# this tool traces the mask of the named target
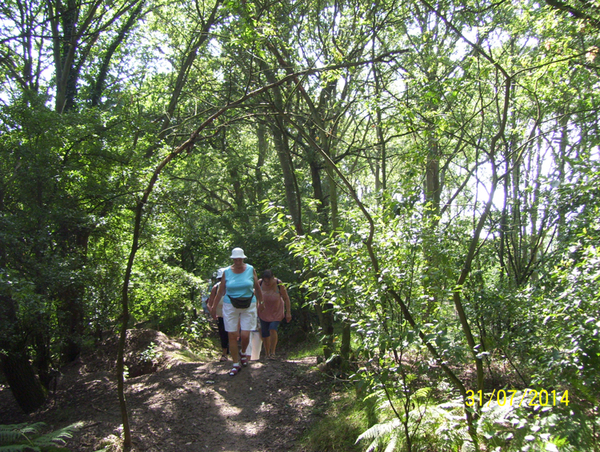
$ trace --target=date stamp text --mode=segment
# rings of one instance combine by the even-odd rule
[[[481,391],[468,390],[465,404],[470,407],[476,404],[480,406],[489,406],[492,404],[496,404],[500,406],[518,406],[543,407],[556,406],[562,404],[568,407],[569,401],[568,389],[559,394],[556,390],[548,391],[544,389],[539,390],[533,389],[526,389],[522,391],[500,389],[488,394]]]

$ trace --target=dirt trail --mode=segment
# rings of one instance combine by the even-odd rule
[[[127,397],[135,451],[172,452],[191,451],[301,451],[298,439],[313,420],[313,407],[325,396],[320,375],[314,369],[315,358],[292,360],[282,359],[254,361],[234,378],[228,375],[231,363],[209,362],[170,362],[168,366],[151,373],[127,379]],[[79,363],[65,370],[56,391],[45,409],[28,417],[20,413],[7,387],[0,387],[0,424],[42,421],[58,429],[75,421],[84,421],[84,426],[67,445],[73,451],[93,451],[99,448],[102,440],[118,434],[121,421],[114,378],[111,372],[90,370],[84,363]]]

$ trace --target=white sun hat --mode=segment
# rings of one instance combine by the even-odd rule
[[[246,258],[246,257],[242,248],[237,247],[232,250],[231,258],[233,259],[238,258]]]

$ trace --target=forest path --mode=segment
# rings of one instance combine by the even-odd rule
[[[314,419],[313,409],[326,399],[322,378],[314,368],[315,358],[290,360],[281,357],[276,360],[253,361],[235,377],[227,375],[232,362],[177,362],[155,372],[128,379],[126,385],[130,421],[135,451],[169,452],[182,451],[301,451],[298,439]],[[102,440],[118,434],[121,421],[115,381],[111,373],[104,371],[87,372],[85,364],[77,363],[64,371],[56,391],[45,409],[28,416],[20,414],[8,388],[0,386],[0,424],[43,421],[57,429],[81,420],[85,424],[66,445],[71,451],[93,451],[99,449]]]

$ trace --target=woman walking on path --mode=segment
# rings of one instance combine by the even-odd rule
[[[274,358],[278,339],[277,328],[285,316],[287,322],[291,322],[291,303],[286,289],[279,279],[275,278],[271,270],[265,270],[259,283],[261,287],[263,296],[264,302],[258,309],[258,313],[261,325],[261,334],[267,358]]]
[[[246,257],[242,248],[233,248],[231,256],[233,264],[224,270],[221,282],[216,297],[217,301],[223,296],[223,313],[224,325],[229,337],[229,347],[233,362],[233,366],[228,375],[234,376],[241,370],[242,366],[247,366],[249,358],[246,354],[250,336],[250,331],[255,328],[257,320],[257,303],[262,306],[263,300],[262,293],[255,270],[250,264],[244,263]],[[238,321],[241,329],[241,354],[237,343]],[[211,312],[214,316],[216,312]]]
[[[213,314],[213,318],[218,321],[218,329],[221,346],[221,355],[220,362],[228,361],[229,347],[228,333],[225,329],[223,315],[223,296],[218,300],[216,296],[223,276],[224,269],[220,268],[217,270],[216,277],[217,283],[212,288],[207,304],[209,311]]]

